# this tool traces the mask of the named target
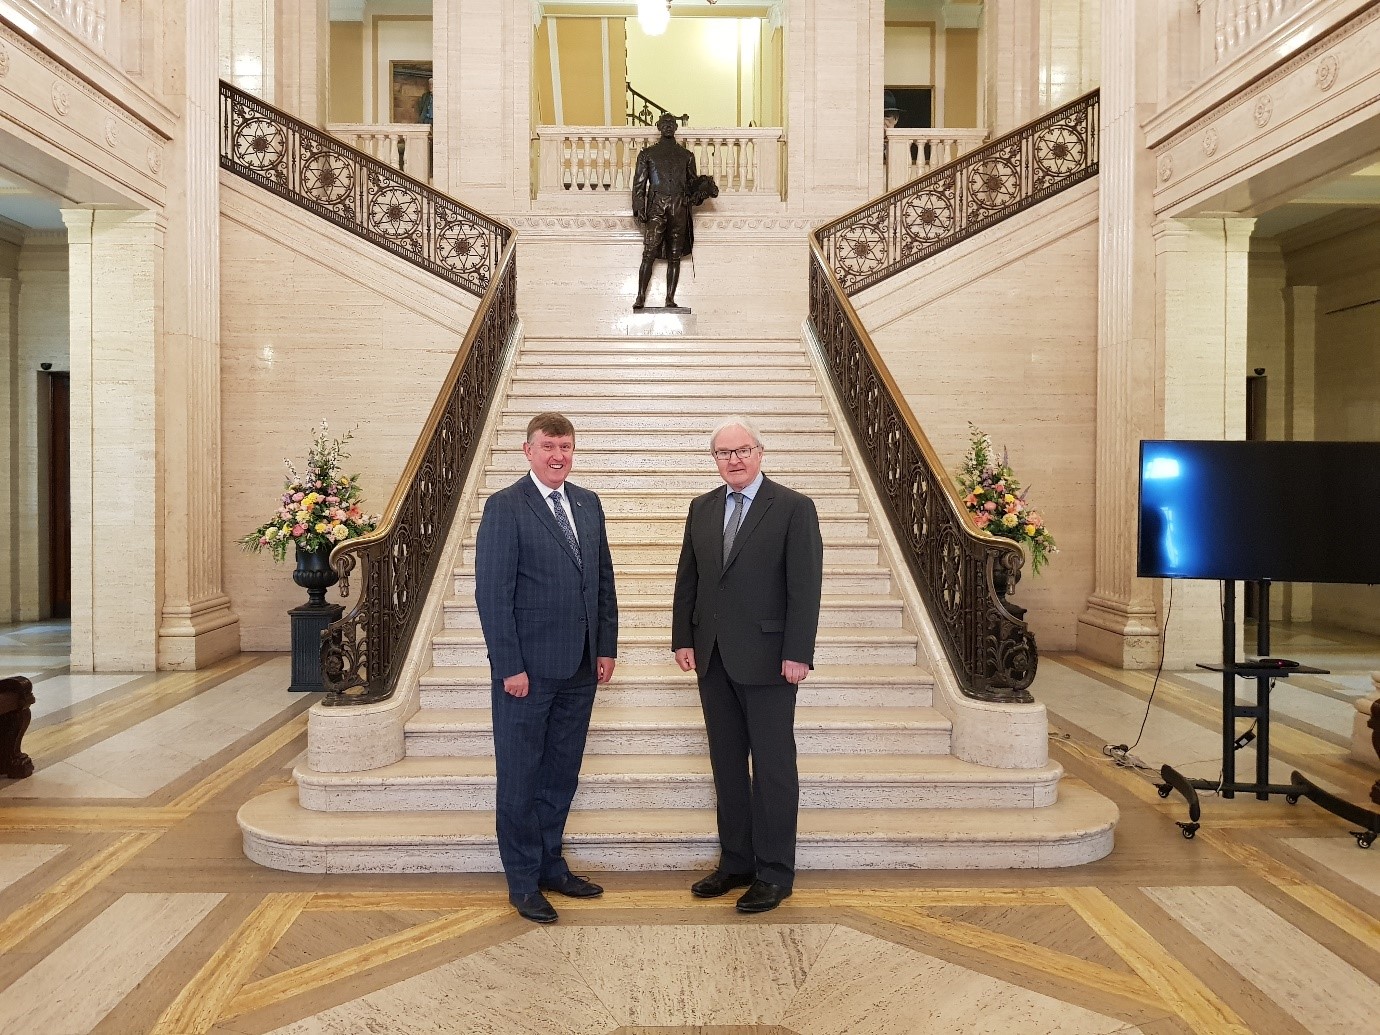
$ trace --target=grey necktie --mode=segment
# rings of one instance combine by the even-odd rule
[[[732,492],[728,494],[733,501],[733,507],[727,524],[724,529],[723,552],[725,562],[730,555],[732,547],[741,526],[743,515],[743,507],[744,495],[740,492]]]
[[[556,521],[574,553],[577,565],[582,569],[582,561],[578,541],[561,502],[562,497],[559,489],[551,492],[549,498],[553,504],[553,513]]]

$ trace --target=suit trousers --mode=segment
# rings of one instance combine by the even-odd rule
[[[797,688],[792,684],[766,685],[740,684],[729,678],[716,645],[698,681],[717,799],[717,818],[721,852],[719,869],[734,874],[754,873],[758,879],[789,889],[793,886],[799,797],[799,786],[794,725]]]
[[[522,699],[504,692],[502,679],[492,683],[492,709],[497,781],[496,798],[496,828],[499,850],[510,893],[524,895],[537,891],[539,882],[559,880],[570,871],[561,854],[564,829],[577,784],[596,690],[596,675],[587,653],[577,673],[566,679],[549,679],[529,676],[529,693]]]

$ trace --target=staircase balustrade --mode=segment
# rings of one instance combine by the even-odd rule
[[[222,81],[221,86],[221,165],[229,170],[480,297],[478,308],[377,527],[365,536],[338,545],[330,561],[342,578],[341,595],[348,597],[353,576],[358,588],[355,605],[323,633],[322,663],[327,705],[365,704],[387,699],[394,692],[475,455],[494,389],[517,324],[515,236],[511,228],[476,211],[374,158]]]
[[[659,139],[659,131],[641,127],[542,127],[537,130],[538,164],[537,198],[549,197],[567,192],[624,193],[630,191],[639,152]],[[785,137],[780,128],[738,129],[711,129],[679,131],[676,139],[694,154],[699,173],[713,176],[722,194],[765,194],[781,196]]]
[[[885,132],[886,186],[888,190],[894,190],[933,170],[949,163],[987,141],[988,131],[980,128],[916,129],[889,128]]]
[[[344,141],[352,147],[384,162],[392,168],[406,172],[418,179],[430,182],[431,126],[423,124],[329,124],[325,127],[330,134]]]
[[[979,530],[849,300],[851,296],[1097,173],[1099,96],[1095,91],[818,229],[811,237],[809,320],[873,480],[965,694],[984,701],[1028,703],[1038,661],[1036,642],[1023,618],[1025,611],[1005,601],[1019,580],[1025,557],[1017,544]]]
[[[106,44],[108,9],[113,7],[114,13],[118,16],[120,5],[118,0],[42,0],[41,4],[58,22],[83,41],[93,50],[102,54],[106,54]]]
[[[225,168],[475,295],[484,296],[499,269],[501,255],[511,235],[510,228],[431,188],[425,183],[223,81],[220,86],[221,118],[220,165]]]
[[[1203,30],[1211,35],[1214,60],[1218,65],[1231,61],[1254,45],[1255,41],[1304,6],[1306,0],[1215,0],[1215,11],[1210,22],[1204,9],[1205,3],[1199,4]]]

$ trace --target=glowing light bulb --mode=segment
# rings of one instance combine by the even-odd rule
[[[670,17],[670,6],[668,0],[638,0],[638,21],[643,31],[648,35],[654,36],[663,34],[669,25]]]

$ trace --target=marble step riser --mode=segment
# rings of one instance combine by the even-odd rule
[[[1032,807],[1032,789],[1029,785],[929,783],[908,781],[843,784],[801,777],[800,808],[927,809]],[[434,781],[357,786],[323,786],[299,782],[299,798],[304,807],[318,811],[361,812],[488,811],[495,809],[494,778],[488,777],[442,784]],[[712,780],[707,774],[690,778],[624,777],[612,782],[583,776],[572,805],[575,810],[715,808],[716,798]],[[1036,788],[1034,807],[1050,806],[1057,797],[1054,783]]]
[[[578,415],[583,413],[610,414],[619,412],[649,414],[663,413],[679,415],[698,414],[712,426],[722,416],[739,414],[750,417],[760,414],[805,414],[828,418],[822,397],[815,394],[749,395],[691,395],[632,397],[592,394],[586,397],[574,394],[532,393],[510,392],[503,412],[531,416],[543,411],[554,410],[566,414],[579,429]]]
[[[629,495],[593,486],[588,486],[598,493],[607,518],[613,519],[642,517],[650,513],[675,515],[673,520],[673,526],[680,525],[677,535],[683,530],[683,524],[689,503],[698,493],[688,490],[677,493],[668,492],[651,495]],[[867,515],[862,511],[860,498],[855,488],[825,492],[812,491],[811,496],[823,521],[832,516],[845,517],[867,521]],[[477,495],[476,513],[481,511],[484,504],[495,490],[485,487]],[[578,469],[575,473],[575,484],[584,484],[579,477],[581,473]],[[514,472],[509,484],[518,477],[518,472]]]
[[[540,360],[546,357],[605,355],[634,362],[672,360],[682,356],[711,358],[717,363],[732,358],[740,359],[745,354],[777,361],[804,361],[805,355],[799,342],[771,342],[671,337],[658,337],[653,345],[644,338],[622,339],[609,338],[586,340],[542,340],[525,342],[519,354],[519,361]]]
[[[561,409],[576,426],[578,440],[586,433],[631,431],[649,435],[671,432],[697,435],[703,445],[708,433],[721,417],[717,409],[712,412],[611,412],[604,407],[573,400],[571,405]],[[801,433],[833,433],[833,424],[823,408],[809,412],[756,413],[751,418],[766,438]],[[533,411],[505,406],[499,426],[500,441],[510,434],[523,440]]]
[[[717,478],[715,463],[702,446],[681,450],[668,450],[629,438],[629,448],[603,451],[593,449],[577,448],[574,460],[574,473],[586,467],[607,470],[679,473],[707,473]],[[840,449],[832,447],[821,451],[773,450],[768,455],[771,475],[788,484],[791,475],[798,472],[848,471]],[[487,466],[492,469],[513,472],[514,476],[528,470],[531,464],[520,449],[495,449]]]
[[[889,840],[865,834],[855,839],[834,838],[817,840],[801,836],[796,845],[797,870],[951,870],[1048,868],[1080,865],[1111,853],[1114,833],[1110,828],[1081,838],[1052,844],[1012,842],[1001,839],[926,840],[918,836]],[[260,840],[246,832],[243,849],[250,860],[270,868],[309,873],[499,873],[502,869],[495,842],[474,840],[435,845],[418,845],[400,841],[397,845],[308,847],[286,846]],[[717,836],[705,835],[620,838],[613,836],[578,836],[568,833],[562,851],[573,871],[595,873],[678,870],[709,871],[720,857]],[[724,900],[725,916],[731,916],[731,898]],[[605,879],[604,884],[616,887],[616,880]]]
[[[610,543],[615,545],[621,542],[656,540],[663,541],[677,550],[684,534],[685,516],[658,519],[640,518],[630,515],[609,515],[606,511],[607,530]],[[868,538],[873,531],[866,517],[823,514],[818,518],[823,539]],[[481,518],[477,513],[471,520],[467,537],[472,541],[477,534]]]
[[[950,751],[950,735],[948,729],[875,729],[850,727],[843,729],[796,729],[797,752],[808,754],[852,755],[944,755]],[[603,730],[596,727],[590,729],[586,742],[586,754],[613,755],[707,755],[708,743],[703,728],[664,728]],[[492,730],[483,726],[465,729],[416,731],[405,730],[405,754],[411,757],[487,757],[493,754]]]
[[[674,473],[604,469],[592,470],[585,464],[573,471],[575,483],[601,493],[623,489],[656,490],[672,493],[683,492],[688,498],[724,485],[711,471],[700,473]],[[855,488],[849,473],[815,471],[786,474],[773,470],[771,476],[792,488],[807,495],[815,488]],[[486,467],[484,479],[485,488],[492,490],[508,487],[525,474],[525,469],[502,470]]]
[[[560,401],[567,402],[583,398],[592,401],[598,399],[647,402],[659,400],[680,402],[679,412],[721,412],[714,407],[726,397],[756,401],[760,405],[776,400],[791,401],[821,398],[815,379],[748,382],[748,388],[735,380],[711,381],[670,379],[644,380],[616,377],[607,380],[573,381],[560,380]],[[514,407],[519,399],[549,397],[552,377],[518,380],[515,373],[515,382],[509,394],[508,407]],[[741,412],[736,406],[726,413]]]
[[[609,544],[615,566],[620,564],[639,565],[664,561],[668,553],[677,554],[679,549],[678,544],[669,542],[662,544],[647,543],[643,544],[615,543]],[[824,548],[824,565],[874,565],[878,563],[878,548],[874,545],[840,546],[826,544]],[[472,568],[475,560],[475,546],[470,542],[463,547],[461,563]]]
[[[825,628],[842,629],[897,629],[902,627],[902,603],[896,599],[883,608],[830,607],[826,604],[821,610],[820,625]],[[628,595],[620,593],[619,629],[665,629],[670,627],[672,610],[668,601],[663,608],[630,608]],[[444,628],[457,630],[481,628],[477,608],[471,603],[461,601],[445,605]]]
[[[744,365],[734,369],[707,370],[688,361],[677,364],[637,365],[602,365],[592,358],[583,358],[577,363],[560,363],[558,375],[546,364],[524,367],[520,364],[513,372],[512,385],[514,390],[543,390],[558,376],[561,384],[573,392],[588,391],[592,386],[601,391],[607,386],[643,384],[656,386],[657,391],[676,392],[683,389],[701,394],[721,391],[726,387],[745,385],[758,386],[788,384],[808,391],[816,386],[816,377],[804,361],[792,365],[752,366]]]
[[[878,644],[859,645],[841,643],[837,644],[816,644],[815,664],[890,665],[912,666],[917,664],[917,651],[914,643]],[[439,667],[488,666],[488,660],[483,643],[464,645],[432,642],[433,665]],[[668,631],[665,645],[637,645],[621,642],[619,646],[619,660],[624,664],[635,665],[654,664],[665,665],[671,657]]]
[[[797,707],[897,708],[933,706],[933,688],[927,685],[904,687],[839,687],[813,683],[813,677],[800,686],[797,695]],[[698,688],[690,675],[680,685],[621,683],[623,669],[618,669],[611,684],[598,688],[598,700],[601,705],[611,707],[699,707]],[[419,698],[422,709],[489,708],[491,703],[491,686],[487,682],[482,685],[463,685],[421,688]]]
[[[591,430],[580,424],[576,432],[577,462],[592,454],[612,450],[624,456],[630,451],[641,453],[668,451],[689,451],[707,460],[709,426],[682,432],[667,431],[663,429],[643,429]],[[825,430],[793,431],[781,433],[782,445],[788,437],[790,448],[796,450],[838,450],[840,445],[833,432]],[[525,438],[526,421],[521,426],[498,429],[495,441],[500,444],[521,443]],[[767,442],[769,458],[776,459],[780,449],[771,442],[767,432],[763,431],[763,439]]]
[[[723,353],[689,352],[651,356],[630,356],[601,349],[580,354],[574,363],[575,354],[550,352],[525,353],[520,357],[518,370],[537,368],[549,370],[561,366],[566,374],[581,375],[586,371],[637,371],[646,375],[675,375],[699,380],[706,370],[745,369],[740,363],[730,368]],[[804,355],[783,353],[753,354],[751,371],[755,375],[775,371],[786,372],[802,377],[813,376],[812,369]],[[714,380],[725,380],[721,375]]]
[[[825,571],[824,594],[885,596],[891,592],[891,577],[885,570],[880,569],[874,573],[840,574]],[[673,583],[675,576],[674,565],[668,565],[665,574],[647,575],[630,575],[616,570],[616,583],[619,595],[664,594]],[[454,596],[462,600],[472,600],[474,596],[474,577],[472,571],[457,575],[454,582]]]

